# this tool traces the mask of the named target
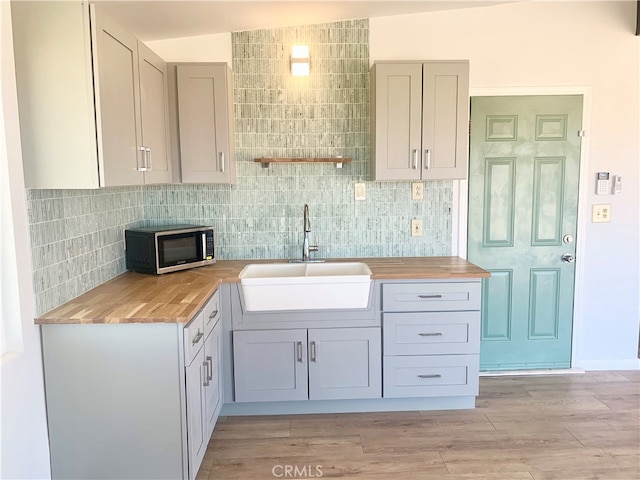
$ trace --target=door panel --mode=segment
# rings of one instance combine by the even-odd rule
[[[477,97],[472,99],[469,199],[468,259],[491,272],[492,277],[483,281],[483,296],[480,364],[483,370],[546,368],[565,368],[570,366],[573,307],[574,264],[564,263],[561,258],[564,253],[575,254],[575,243],[563,244],[563,235],[576,235],[580,147],[579,131],[582,124],[582,95],[559,96]]]
[[[106,17],[96,14],[95,21],[96,25],[95,54],[97,65],[96,88],[97,94],[98,142],[103,163],[105,186],[138,185],[143,183],[143,173],[138,170],[140,157],[138,141],[141,132],[140,115],[138,111],[139,85],[139,77],[137,55],[137,40]]]
[[[140,86],[142,125],[142,144],[150,149],[148,170],[144,173],[145,183],[171,183],[168,141],[168,126],[169,122],[167,106],[168,104],[167,71],[165,62],[141,42],[138,43]]]
[[[381,333],[379,327],[363,328],[309,329],[309,399],[314,400],[361,398],[381,398]]]
[[[374,121],[376,170],[374,175],[377,180],[404,180],[421,178],[420,163],[422,116],[422,64],[375,64],[375,103],[376,113]]]
[[[235,398],[237,402],[265,401],[304,400],[308,398],[307,371],[307,331],[303,329],[287,330],[239,331],[233,332],[233,343],[235,386]]]

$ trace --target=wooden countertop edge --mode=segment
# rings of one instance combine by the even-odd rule
[[[90,294],[95,288],[33,320],[36,325],[85,324],[117,324],[140,323],[187,323],[192,320],[197,313],[223,282],[220,278],[208,276],[211,281],[204,290],[199,291],[199,300],[195,303],[182,303],[182,313],[167,315],[150,315],[154,312],[161,311],[162,307],[170,304],[154,302],[150,310],[145,308],[150,303],[126,304],[120,304],[109,307],[91,305],[82,302],[83,296]],[[137,312],[125,317],[115,314],[115,312],[122,309]],[[117,280],[128,272],[125,272],[97,287],[97,289]],[[137,315],[140,311],[145,311],[145,315]],[[96,313],[87,313],[94,309]]]
[[[176,323],[188,323],[204,305],[207,300],[219,287],[222,283],[239,283],[238,276],[244,265],[251,263],[276,263],[288,260],[224,260],[211,266],[159,276],[151,276],[130,272],[126,272],[34,319],[35,325],[76,324]],[[329,261],[356,262],[366,262],[372,271],[371,280],[397,280],[474,279],[490,277],[490,273],[458,257],[385,257],[379,258],[333,259]],[[119,303],[111,297],[133,287],[139,281],[149,280],[150,289],[161,288],[163,284],[171,291],[165,302],[156,301],[154,295],[141,295],[150,297],[148,302],[141,301]],[[190,289],[191,295],[185,295],[184,288]],[[173,282],[169,281],[176,277],[180,279]]]

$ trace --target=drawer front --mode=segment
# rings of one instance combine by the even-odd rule
[[[382,307],[384,311],[433,311],[480,310],[481,300],[481,282],[441,283],[386,283],[382,285]]]
[[[480,354],[480,312],[413,312],[409,313],[383,313],[383,333],[384,355],[422,355],[445,354]]]
[[[411,397],[476,396],[479,392],[479,355],[435,355],[433,356],[385,356],[383,360],[383,397],[388,398]]]
[[[188,366],[196,355],[204,343],[205,338],[204,319],[204,312],[202,309],[184,328],[184,346],[185,366]]]
[[[218,289],[211,297],[208,301],[203,308],[204,319],[205,337],[209,335],[221,317],[220,312],[220,292]]]

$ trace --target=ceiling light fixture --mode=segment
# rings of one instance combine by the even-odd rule
[[[292,46],[291,63],[291,69],[292,75],[297,76],[308,76],[310,71],[310,67],[309,46]]]

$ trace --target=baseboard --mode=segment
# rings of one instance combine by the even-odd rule
[[[578,368],[571,368],[567,369],[543,369],[521,370],[488,371],[480,371],[480,377],[509,376],[513,376],[558,375],[580,374],[584,374],[585,370]]]
[[[634,358],[630,359],[602,360],[582,360],[578,362],[580,367],[581,368],[587,371],[616,370],[640,370],[640,359]]]

